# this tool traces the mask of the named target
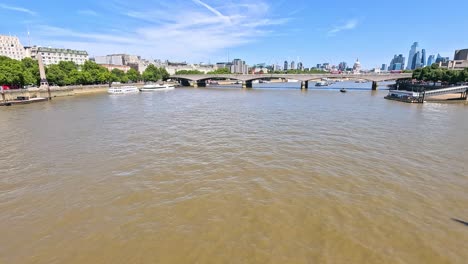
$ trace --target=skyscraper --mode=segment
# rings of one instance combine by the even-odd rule
[[[416,66],[417,65],[413,64],[415,54],[416,54],[418,47],[418,42],[414,42],[410,49],[409,54],[407,68],[405,69],[410,70],[411,70],[415,68]]]
[[[430,55],[428,58],[427,65],[430,66],[434,63],[435,63],[435,55]]]
[[[291,70],[295,70],[296,68],[295,63],[293,60],[291,63]]]
[[[436,58],[436,59],[435,63],[439,63],[441,62],[443,63],[448,62],[449,58],[447,57],[442,57],[439,53]]]
[[[345,62],[341,62],[338,67],[338,70],[342,71],[346,71],[347,67],[347,63]]]
[[[404,70],[405,62],[405,56],[404,58],[402,54],[397,55],[399,56],[395,55],[394,54],[394,58],[391,61],[389,66],[389,70],[391,71],[395,71]]]
[[[387,69],[387,65],[386,64],[382,64],[381,69],[381,71],[386,71]]]
[[[421,60],[422,67],[425,67],[426,65],[426,61],[427,63],[426,58],[426,50],[424,49],[422,49],[421,54],[422,55]]]
[[[413,65],[411,69],[411,70],[423,67],[421,65],[421,51],[420,53],[419,51],[415,53],[413,57],[412,64]]]
[[[288,69],[288,65],[289,67],[288,62],[289,61],[284,61],[284,70],[287,71]]]
[[[298,70],[303,71],[304,69],[303,63],[301,62],[299,62],[297,68]]]

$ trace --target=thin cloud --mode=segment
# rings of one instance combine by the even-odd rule
[[[130,6],[126,3],[113,6],[109,12],[100,13],[99,17],[105,20],[107,16],[121,15],[122,19],[132,19],[132,26],[118,28],[121,34],[117,34],[110,28],[102,28],[98,31],[82,31],[75,28],[64,28],[51,25],[36,25],[36,31],[43,37],[41,45],[53,45],[87,50],[91,54],[102,55],[120,52],[131,53],[147,58],[155,58],[181,60],[201,60],[220,53],[228,49],[254,42],[264,37],[276,34],[276,27],[288,23],[290,19],[284,18],[276,18],[272,12],[264,12],[270,8],[266,2],[258,0],[258,5],[251,5],[249,0],[237,0],[236,2],[222,3],[218,6],[205,3],[200,0],[194,0],[190,2],[174,0],[171,2],[159,3],[149,6]],[[178,19],[181,17],[186,17],[191,19]],[[175,12],[179,16],[174,16]]]
[[[204,7],[219,17],[224,18],[226,18],[223,14],[216,9],[211,6],[200,0],[191,0],[195,3],[200,5]]]
[[[328,36],[335,36],[337,33],[348,30],[351,30],[357,27],[358,23],[359,22],[355,19],[353,19],[346,22],[346,23],[342,25],[336,26],[329,31],[328,32]]]
[[[98,13],[92,10],[88,10],[90,9],[86,10],[80,10],[76,12],[80,15],[91,16],[98,16]]]
[[[4,9],[9,10],[20,12],[26,13],[30,15],[36,15],[36,12],[33,11],[29,9],[21,7],[7,5],[2,3],[0,3],[0,8]]]

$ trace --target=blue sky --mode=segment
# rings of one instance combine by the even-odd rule
[[[365,68],[378,67],[383,63],[389,63],[394,54],[403,54],[406,58],[411,45],[415,40],[429,53],[452,57],[455,49],[468,48],[468,15],[468,0],[427,1],[411,0],[367,1],[245,0],[173,0],[169,1],[143,0],[72,1],[0,0],[0,34],[18,35],[24,45],[28,44],[27,32],[29,28],[31,44],[37,45],[88,50],[91,56],[119,53],[136,54],[148,59],[163,59],[196,63],[226,61],[229,53],[230,59],[241,58],[251,64],[264,62],[281,64],[285,60],[303,61],[306,67],[325,62],[336,64],[342,61],[352,64],[358,57]]]

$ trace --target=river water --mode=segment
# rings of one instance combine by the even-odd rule
[[[0,108],[0,263],[467,263],[468,226],[454,219],[468,222],[468,106],[463,104],[434,104],[414,105],[384,100],[385,90],[377,92],[354,90],[342,95],[337,90],[253,89],[180,88],[173,91],[117,96],[105,94],[57,98],[51,102]]]

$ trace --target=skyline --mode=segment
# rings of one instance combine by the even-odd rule
[[[417,42],[426,49],[427,56],[440,54],[452,58],[454,50],[468,47],[468,38],[460,33],[459,29],[468,27],[468,18],[454,15],[442,23],[437,22],[437,14],[449,14],[457,9],[467,9],[468,3],[461,1],[450,1],[451,5],[441,6],[420,1],[410,3],[397,0],[390,3],[376,3],[369,1],[354,3],[339,1],[335,4],[280,1],[276,2],[261,0],[253,4],[249,1],[228,1],[176,0],[169,3],[154,1],[150,3],[135,1],[129,4],[119,0],[97,3],[87,0],[76,3],[36,3],[29,1],[0,1],[0,14],[4,18],[0,34],[16,34],[24,45],[29,45],[28,30],[31,44],[35,45],[87,50],[91,57],[116,53],[126,53],[138,55],[148,59],[213,63],[240,58],[251,64],[262,63],[283,65],[284,60],[302,62],[308,67],[325,62],[337,65],[342,61],[352,64],[358,57],[364,68],[380,67],[383,63],[388,64],[395,54],[407,54],[413,42]]]

